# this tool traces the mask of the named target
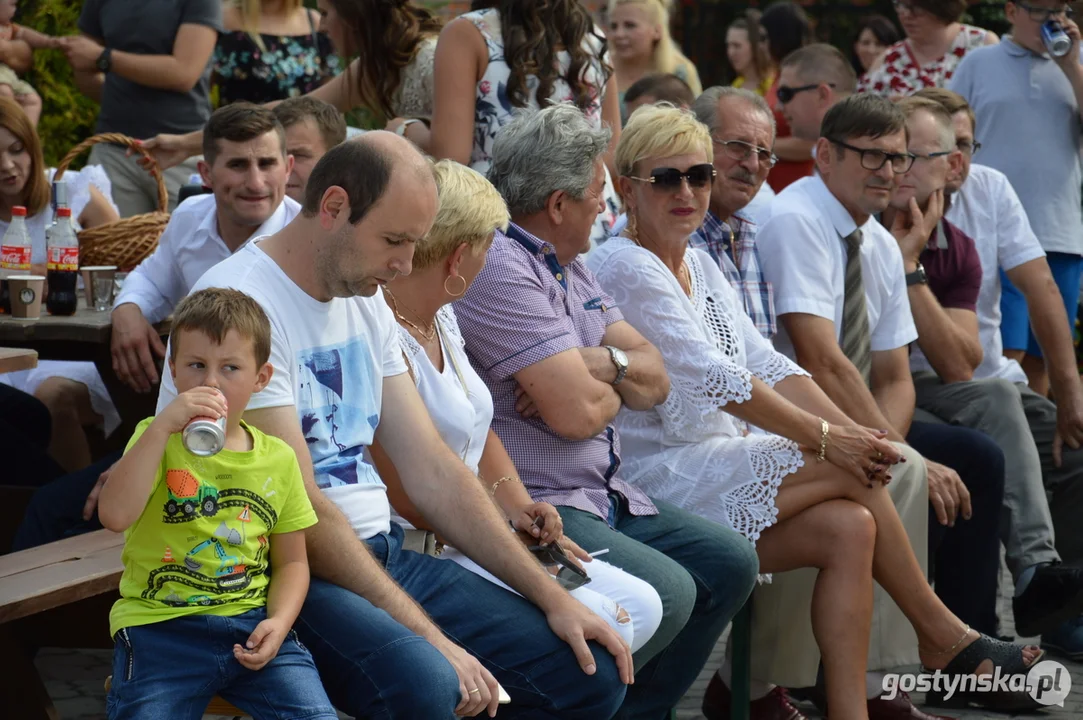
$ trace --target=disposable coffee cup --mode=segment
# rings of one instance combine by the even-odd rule
[[[9,276],[8,281],[12,318],[35,319],[40,318],[44,294],[45,276],[22,275],[20,276]]]
[[[83,285],[87,308],[95,307],[94,288],[94,282],[97,277],[98,279],[107,277],[111,281],[116,277],[117,266],[85,266],[79,269]],[[111,294],[109,300],[110,306],[115,296],[115,289]]]

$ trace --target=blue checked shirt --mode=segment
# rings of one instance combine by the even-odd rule
[[[762,336],[771,341],[777,330],[776,319],[771,285],[764,278],[755,244],[757,228],[754,222],[738,213],[734,214],[728,224],[723,222],[712,212],[708,211],[702,226],[688,238],[690,246],[707,252],[714,260],[740,296],[745,310]]]

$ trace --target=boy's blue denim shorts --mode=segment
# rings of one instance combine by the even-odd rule
[[[245,643],[256,626],[267,617],[263,608],[230,617],[201,614],[183,617],[152,624],[124,628],[115,635],[112,682],[106,702],[109,720],[200,720],[212,697],[219,695],[259,720],[338,719],[328,699],[309,651],[301,644],[291,629],[275,657],[258,672],[245,668],[233,657],[233,645]]]

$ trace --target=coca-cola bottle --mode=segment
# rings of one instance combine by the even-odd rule
[[[31,241],[26,226],[26,208],[22,206],[15,206],[12,210],[12,219],[0,243],[0,270],[28,273],[31,268]],[[10,300],[8,284],[0,280],[0,312],[10,313]],[[13,274],[8,271],[5,275]]]
[[[71,208],[61,207],[56,211],[56,220],[46,231],[47,253],[47,285],[46,308],[51,315],[73,315],[77,307],[77,286],[79,263],[79,251],[78,240],[71,219]]]

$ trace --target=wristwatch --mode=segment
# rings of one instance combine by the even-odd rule
[[[926,272],[922,264],[918,263],[914,271],[906,275],[906,283],[908,287],[918,284],[927,284],[928,280]]]
[[[111,48],[105,48],[96,60],[96,66],[98,70],[104,73],[108,73],[111,68]]]
[[[609,351],[611,359],[617,370],[617,374],[615,379],[611,384],[616,387],[624,378],[627,372],[629,365],[629,361],[625,352],[618,348],[611,346],[603,346]]]

